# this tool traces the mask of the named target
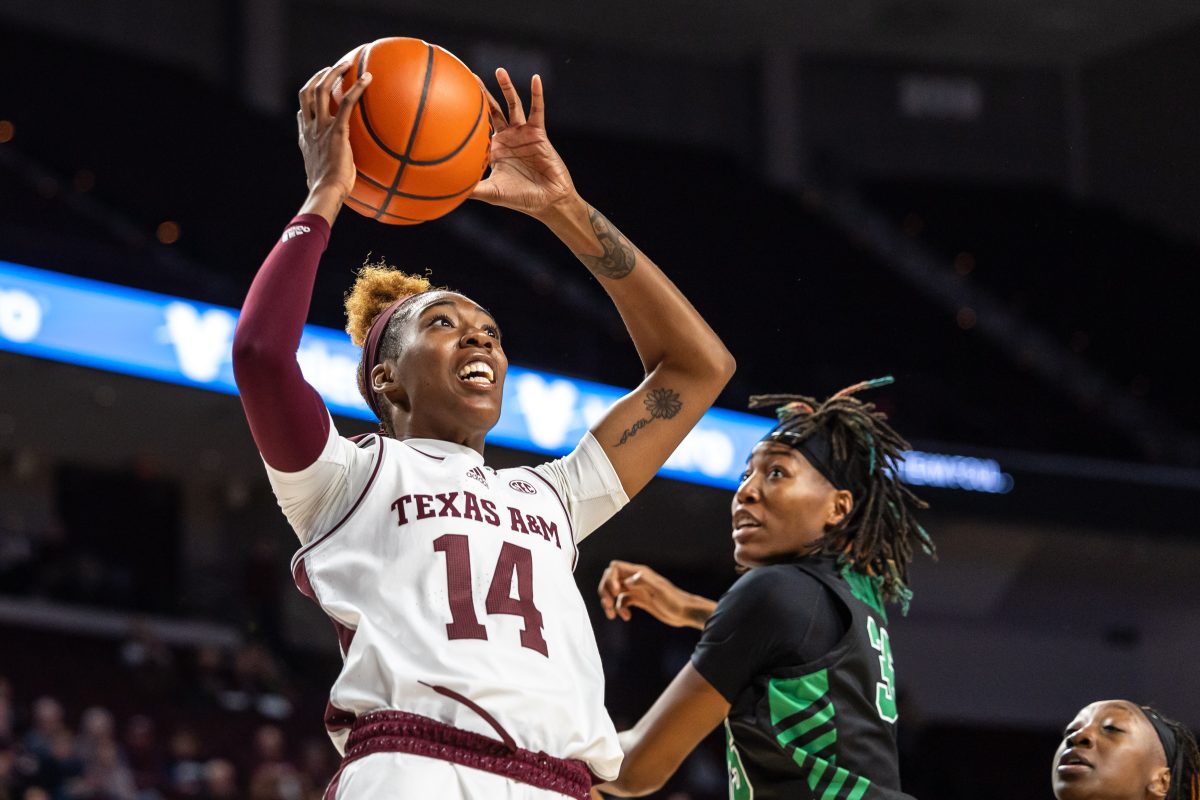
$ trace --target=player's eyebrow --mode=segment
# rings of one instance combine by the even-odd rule
[[[429,302],[419,313],[423,314],[430,309],[435,307],[448,305],[452,306],[456,304],[452,299],[446,298]],[[498,331],[500,330],[494,314],[487,309],[477,304],[473,307],[491,318]]]

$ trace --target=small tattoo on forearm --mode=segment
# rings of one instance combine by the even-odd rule
[[[604,254],[599,256],[577,254],[582,263],[597,276],[617,280],[625,277],[633,271],[636,261],[636,249],[622,233],[596,209],[589,207],[589,219],[596,237],[604,250]]]
[[[634,437],[638,431],[657,419],[670,419],[676,416],[682,408],[682,402],[678,393],[667,388],[650,389],[643,402],[650,416],[639,419],[623,433],[620,439],[615,446],[621,446]]]

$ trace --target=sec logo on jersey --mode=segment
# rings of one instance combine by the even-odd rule
[[[518,492],[529,495],[536,494],[537,490],[534,486],[527,482],[522,480],[511,480],[509,483],[509,487]]]

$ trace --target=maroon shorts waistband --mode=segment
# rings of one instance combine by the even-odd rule
[[[379,710],[359,716],[353,724],[347,740],[341,768],[368,755],[391,752],[408,753],[442,760],[485,771],[580,800],[588,800],[593,777],[586,764],[579,760],[558,758],[547,754],[509,746],[499,740],[451,726],[423,716],[398,710]]]

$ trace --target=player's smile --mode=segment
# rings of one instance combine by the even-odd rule
[[[470,360],[457,370],[457,377],[465,383],[486,389],[494,387],[496,382],[494,367],[488,362],[492,359],[478,355],[470,356]]]
[[[451,292],[430,292],[430,298],[407,322],[397,362],[411,415],[410,431],[415,435],[459,441],[485,434],[499,419],[503,386],[508,363],[500,341],[500,331],[491,314],[467,297]]]

